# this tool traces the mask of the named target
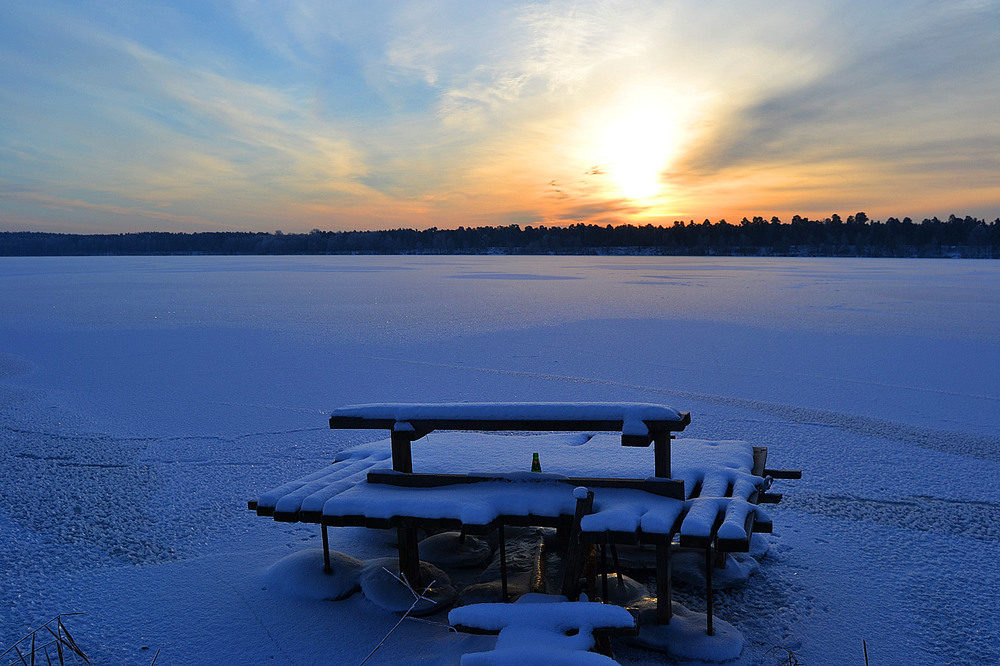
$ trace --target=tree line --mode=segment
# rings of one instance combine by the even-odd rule
[[[739,223],[679,221],[663,226],[573,224],[568,226],[489,226],[415,230],[404,228],[376,231],[324,231],[315,229],[308,233],[258,232],[209,232],[191,233],[145,232],[113,234],[73,234],[38,232],[0,232],[0,256],[166,255],[457,254],[597,254],[777,256],[936,257],[1000,258],[1000,217],[990,222],[969,216],[925,219],[917,223],[909,218],[872,220],[862,211],[843,219],[838,214],[818,221],[796,215],[787,223],[778,218],[744,217]]]

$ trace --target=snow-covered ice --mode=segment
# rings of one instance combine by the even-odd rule
[[[360,663],[399,620],[358,593],[334,603],[271,589],[267,571],[289,555],[319,548],[317,527],[264,520],[245,510],[245,500],[316,470],[339,451],[385,437],[377,431],[329,431],[327,410],[339,405],[387,402],[636,402],[664,404],[693,415],[684,437],[745,441],[769,447],[769,466],[803,469],[803,480],[778,483],[784,501],[768,509],[776,530],[752,583],[717,594],[716,617],[737,627],[745,639],[737,664],[774,664],[775,648],[791,650],[802,663],[863,663],[862,639],[873,664],[999,663],[1000,659],[1000,568],[1000,422],[1000,264],[982,261],[930,260],[508,257],[0,258],[0,645],[5,646],[59,612],[84,611],[68,621],[72,634],[97,664],[148,664],[155,649],[161,663]],[[496,637],[455,634],[440,625],[405,621],[375,654],[382,663],[458,663],[461,654],[491,651]],[[330,529],[331,548],[367,562],[391,552],[388,534],[351,528]],[[660,656],[620,645],[615,658],[626,664],[658,663]],[[697,594],[683,604],[699,612]],[[558,473],[541,454],[543,472]]]

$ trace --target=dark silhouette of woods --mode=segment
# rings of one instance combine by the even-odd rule
[[[961,218],[951,215],[945,222],[935,217],[914,223],[910,218],[873,221],[862,211],[843,219],[838,214],[818,221],[796,215],[789,222],[758,217],[736,223],[679,221],[667,226],[652,226],[575,224],[563,227],[509,225],[450,229],[359,231],[312,231],[308,233],[221,232],[187,233],[147,232],[115,234],[67,234],[36,232],[0,232],[0,256],[150,255],[478,254],[555,254],[904,257],[945,257],[1000,258],[1000,218],[988,222],[968,216]]]

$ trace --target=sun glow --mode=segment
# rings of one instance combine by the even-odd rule
[[[618,96],[613,104],[588,116],[586,140],[580,144],[580,156],[593,166],[587,174],[602,178],[598,186],[604,197],[626,199],[644,206],[653,206],[669,197],[669,186],[662,176],[678,159],[693,137],[695,113],[701,102],[700,97],[687,91],[668,96],[661,90],[644,86]]]
[[[604,137],[605,171],[611,182],[625,198],[636,200],[649,199],[659,194],[662,188],[661,173],[675,154],[678,140],[676,127],[669,116],[664,116],[650,108],[631,109],[609,126]]]

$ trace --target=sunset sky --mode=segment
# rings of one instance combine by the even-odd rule
[[[209,0],[143,2],[6,0],[0,8],[0,229],[75,232],[420,228],[491,225],[636,224],[801,215],[817,217],[866,211],[870,217],[1000,216],[1000,0],[759,2],[698,0],[635,2],[373,2]]]

